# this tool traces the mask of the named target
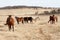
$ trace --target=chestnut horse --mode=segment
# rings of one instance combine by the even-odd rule
[[[18,25],[20,21],[21,22],[23,23],[23,17],[18,18],[20,17],[15,17],[17,21]]]
[[[6,24],[4,25],[8,25],[9,30],[9,32],[12,28],[14,32],[14,20],[11,16],[10,14],[6,21]]]
[[[51,22],[52,24],[58,21],[58,20],[57,16],[53,15],[51,16],[50,17],[48,23]]]

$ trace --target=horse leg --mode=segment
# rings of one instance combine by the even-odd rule
[[[25,23],[28,23],[28,20],[25,20]]]
[[[19,21],[17,20],[18,25],[19,23]]]
[[[27,22],[28,24],[28,19]]]
[[[32,23],[32,20],[30,20],[30,23]]]
[[[55,21],[52,21],[52,24],[55,24]]]
[[[14,25],[12,25],[12,28],[14,32]]]
[[[22,19],[22,23],[25,23],[23,21]]]
[[[8,25],[9,32],[11,29],[11,25]]]
[[[19,21],[16,22],[19,24]]]

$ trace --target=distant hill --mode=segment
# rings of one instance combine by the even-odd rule
[[[1,7],[0,9],[14,9],[25,8],[41,8],[43,7],[31,6],[8,6],[4,7]]]
[[[56,8],[47,7],[49,8],[45,7],[34,6],[8,6],[4,7],[1,7],[0,9],[14,9],[25,8],[32,8],[36,9],[39,8],[50,9],[54,9]]]

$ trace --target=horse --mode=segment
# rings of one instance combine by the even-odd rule
[[[22,22],[23,24],[23,17],[15,17],[18,24],[20,23],[18,22]]]
[[[53,15],[49,17],[49,19],[48,23],[51,22],[52,24],[58,21],[58,20],[57,16]]]
[[[27,24],[29,20],[31,24],[32,21],[34,19],[31,17],[24,17],[24,22],[27,22]]]
[[[12,28],[14,32],[14,20],[11,16],[10,14],[6,21],[6,24],[4,25],[8,25],[9,30],[9,32]]]
[[[41,18],[37,17],[33,20],[36,22],[37,20],[41,20],[39,19]]]

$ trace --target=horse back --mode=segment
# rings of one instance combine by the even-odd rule
[[[7,21],[9,21],[8,24],[11,25],[9,24],[14,25],[14,19],[13,18],[9,18],[11,19]]]

